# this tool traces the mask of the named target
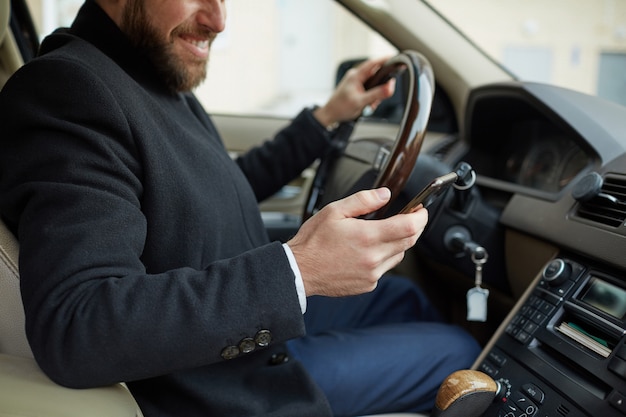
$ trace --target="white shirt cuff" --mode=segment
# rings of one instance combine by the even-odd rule
[[[283,246],[291,267],[295,276],[295,285],[297,292],[302,313],[303,315],[306,311],[307,303],[306,299],[306,295],[303,280],[300,271],[295,258],[292,251],[287,244],[283,244]]]

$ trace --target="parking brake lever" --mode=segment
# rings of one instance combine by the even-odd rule
[[[494,380],[483,372],[472,370],[461,370],[453,373],[446,378],[441,385],[437,394],[435,405],[430,417],[478,417],[482,415],[493,401],[501,397],[502,385]]]

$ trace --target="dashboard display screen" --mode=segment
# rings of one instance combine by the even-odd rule
[[[593,277],[585,292],[581,296],[580,300],[618,319],[622,320],[626,314],[626,292],[625,290],[596,277]]]
[[[483,177],[522,187],[530,191],[546,194],[557,194],[571,183],[582,171],[592,163],[593,156],[585,146],[585,140],[574,130],[524,98],[502,93],[482,96],[478,95],[473,103],[469,136],[471,147],[464,159]]]
[[[569,135],[559,131],[547,123],[537,121],[514,123],[513,132],[510,137],[511,140],[505,152],[506,161],[502,175],[508,181],[537,190],[554,193],[559,191],[571,182],[576,175],[589,163],[589,158]]]

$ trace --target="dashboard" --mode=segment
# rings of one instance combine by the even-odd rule
[[[474,367],[488,374],[504,388],[502,398],[492,404],[482,416],[539,416],[584,417],[599,415],[617,417],[626,415],[626,261],[624,254],[626,239],[626,137],[623,127],[626,109],[595,98],[553,87],[529,83],[484,86],[472,92],[469,98],[466,115],[466,150],[462,157],[478,172],[481,195],[495,188],[507,195],[496,223],[509,231],[518,231],[535,244],[544,243],[555,251],[490,340]],[[573,192],[590,173],[602,178],[604,198],[577,200]],[[536,253],[524,254],[521,245],[507,253],[507,257],[516,267],[515,259],[524,257],[524,262],[530,262]],[[474,216],[484,222],[487,217],[482,211]],[[618,219],[615,223],[606,222],[607,217]],[[474,233],[484,239],[486,232]],[[593,211],[591,218],[582,214]]]
[[[596,157],[579,135],[563,122],[549,116],[535,103],[529,98],[518,92],[487,92],[474,98],[470,109],[468,125],[470,149],[465,158],[483,178],[498,181],[501,188],[516,187],[513,191],[549,195],[558,193],[569,184],[582,172],[591,165]]]

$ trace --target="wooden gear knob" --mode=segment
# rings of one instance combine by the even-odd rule
[[[490,377],[483,372],[472,370],[461,370],[453,373],[446,378],[441,385],[437,395],[432,417],[480,417],[493,401],[500,389],[500,385]]]

